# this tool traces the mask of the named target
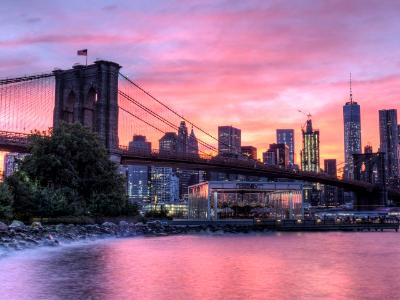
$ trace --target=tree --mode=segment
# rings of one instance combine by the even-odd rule
[[[25,174],[31,183],[35,183],[41,190],[37,193],[33,193],[36,198],[35,203],[40,209],[39,214],[51,214],[72,213],[76,215],[121,215],[127,210],[127,199],[124,179],[117,171],[117,166],[109,159],[106,149],[94,133],[87,128],[77,123],[73,124],[62,123],[59,127],[49,131],[45,134],[37,133],[32,136],[30,142],[30,155],[23,160],[20,167],[19,174]],[[26,195],[28,200],[30,195]]]
[[[13,218],[13,211],[12,207],[13,203],[13,196],[9,189],[9,186],[5,183],[1,183],[0,186],[0,221],[1,219],[5,220],[9,220]]]

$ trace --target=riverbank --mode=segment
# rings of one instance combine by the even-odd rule
[[[386,229],[393,230],[398,230],[399,223],[386,223],[376,224],[372,223],[364,224],[342,224],[298,222],[255,222],[251,220],[200,221],[186,220],[175,220],[173,221],[150,221],[145,223],[139,222],[135,222],[119,221],[118,223],[106,222],[99,224],[78,225],[74,224],[43,225],[39,222],[34,222],[29,226],[19,221],[14,221],[9,225],[0,222],[0,253],[4,252],[20,250],[45,246],[53,247],[77,241],[94,240],[106,238],[117,238],[141,236],[163,236],[194,233],[212,233],[216,234],[231,233],[240,233],[274,231],[382,231]]]

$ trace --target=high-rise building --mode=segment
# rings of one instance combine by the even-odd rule
[[[324,159],[324,172],[329,175],[335,177],[337,176],[337,168],[336,159]]]
[[[295,161],[295,153],[294,134],[294,129],[277,129],[276,132],[276,143],[279,144],[285,144],[288,146],[289,150],[289,163],[290,165],[294,165]]]
[[[302,140],[303,148],[301,152],[301,168],[303,171],[320,172],[320,151],[319,134],[319,130],[313,130],[312,123],[311,119],[308,119],[306,123],[306,128],[302,130]]]
[[[350,99],[343,107],[344,136],[344,154],[345,158],[344,173],[344,177],[348,179],[354,179],[353,169],[354,171],[353,158],[353,154],[361,154],[361,131],[360,110],[360,106],[353,99],[351,84],[351,76],[350,78]]]
[[[182,154],[186,154],[188,150],[188,132],[185,121],[181,121],[178,131],[177,140],[177,153]]]
[[[188,153],[193,155],[197,155],[199,154],[199,150],[198,141],[195,135],[192,127],[190,134],[188,138]]]
[[[387,184],[391,186],[398,187],[399,183],[399,159],[398,155],[399,141],[398,125],[397,120],[397,109],[390,109],[388,110],[379,110],[380,143],[380,152],[385,153],[384,158],[385,162],[384,166],[385,170],[385,176]]]
[[[176,154],[177,152],[177,137],[176,133],[172,132],[166,132],[163,137],[159,140],[159,149],[160,153],[165,154]]]
[[[285,144],[275,144],[275,143],[269,145],[269,149],[265,152],[263,154],[263,160],[264,164],[268,165],[277,166],[284,168],[288,166],[289,162],[289,149],[287,145]]]
[[[174,202],[179,201],[179,180],[172,168],[168,167],[157,167],[151,166],[151,200],[154,203],[159,203]]]
[[[241,153],[245,156],[252,159],[257,160],[257,148],[253,146],[241,146]]]
[[[234,126],[218,126],[218,151],[219,155],[224,156],[230,156],[237,157],[241,155],[241,130],[233,127]]]
[[[150,183],[150,174],[148,166],[140,165],[129,165],[125,167],[127,182],[127,190],[129,199],[135,202],[146,202],[150,200],[150,191],[149,187]]]
[[[146,137],[142,135],[134,135],[132,141],[129,142],[129,146],[128,147],[129,151],[134,152],[141,152],[150,153],[151,151],[151,142],[146,141]]]

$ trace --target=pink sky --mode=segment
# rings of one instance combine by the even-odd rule
[[[200,126],[216,135],[218,125],[233,125],[242,129],[242,144],[258,146],[259,156],[275,139],[275,128],[294,128],[296,132],[296,154],[298,162],[301,140],[300,129],[306,118],[296,110],[300,109],[312,113],[314,126],[321,131],[321,167],[323,158],[343,159],[342,105],[348,100],[348,76],[352,71],[354,99],[361,105],[363,146],[369,141],[376,151],[378,146],[378,109],[389,108],[399,109],[400,83],[400,42],[399,1],[218,1],[28,1],[10,1],[0,2],[0,77],[48,71],[56,67],[66,68],[83,59],[75,55],[77,49],[89,48],[89,62],[99,58],[116,61],[123,66],[122,71]]]

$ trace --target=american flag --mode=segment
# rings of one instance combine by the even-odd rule
[[[78,50],[77,53],[78,56],[87,56],[88,50],[86,49],[81,49],[83,50]]]

